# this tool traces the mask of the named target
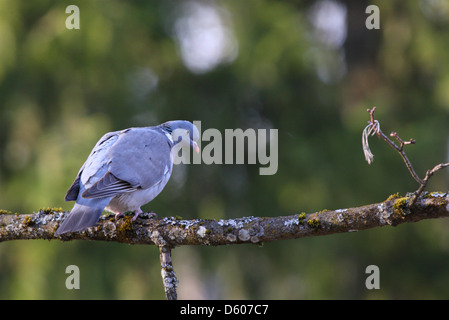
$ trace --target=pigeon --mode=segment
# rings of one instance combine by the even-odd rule
[[[134,211],[133,222],[141,212],[141,206],[153,200],[163,189],[169,180],[173,169],[173,158],[172,149],[179,143],[178,148],[188,144],[198,153],[199,148],[196,142],[199,138],[199,132],[196,126],[189,121],[178,120],[169,121],[154,127],[135,127],[113,132],[106,133],[97,143],[86,160],[65,197],[65,201],[77,201],[71,211],[56,231],[55,236],[70,232],[77,232],[82,231],[96,224],[104,209],[115,213],[117,217],[128,211]]]

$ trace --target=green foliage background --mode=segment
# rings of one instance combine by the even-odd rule
[[[364,161],[360,135],[368,120],[367,108],[375,106],[384,132],[397,131],[403,139],[416,138],[417,144],[406,149],[420,176],[435,164],[448,161],[449,74],[449,7],[445,1],[278,1],[260,0],[238,1],[122,1],[0,0],[0,208],[27,214],[44,207],[61,207],[68,211],[73,206],[62,199],[94,144],[105,132],[133,126],[149,126],[173,119],[202,120],[202,128],[275,128],[279,130],[279,171],[273,176],[258,176],[259,165],[201,165],[179,166],[162,194],[142,209],[155,211],[161,216],[214,219],[247,216],[274,216],[358,206],[385,200],[392,193],[404,194],[418,188],[399,156],[380,140],[370,140],[376,161],[370,166]],[[263,246],[183,247],[174,250],[174,266],[180,281],[178,297],[209,299],[449,299],[449,222],[445,219],[344,234],[270,243]],[[93,242],[19,241],[0,243],[0,299],[164,299],[157,248]],[[176,27],[182,17],[188,18],[194,5],[216,10],[238,47],[228,59],[201,73],[187,68]],[[332,44],[313,26],[313,9],[330,3],[344,9],[347,33],[341,46]],[[380,267],[380,290],[365,289],[365,268],[372,263]],[[81,290],[67,290],[65,268],[74,263],[81,271]],[[67,30],[65,8],[73,3],[80,7],[81,29]],[[372,3],[380,8],[380,30],[367,30],[365,8]],[[448,172],[441,172],[432,179],[429,190],[448,190]],[[332,12],[325,18],[331,20],[337,16]]]

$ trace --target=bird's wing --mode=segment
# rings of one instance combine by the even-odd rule
[[[108,152],[117,141],[119,136],[123,131],[106,133],[96,144],[86,161],[81,168],[74,182],[68,191],[65,197],[66,201],[77,200],[69,215],[64,220],[56,232],[55,236],[68,232],[80,231],[92,226],[96,223],[105,207],[110,201],[112,197],[103,197],[99,199],[86,199],[80,196],[86,189],[94,185],[106,175],[109,161],[107,156]]]
[[[80,184],[83,184],[87,189],[100,179],[105,173],[104,167],[107,165],[106,153],[118,139],[119,134],[127,130],[122,131],[118,131],[106,133],[97,143],[92,150],[86,161],[78,172],[78,174],[73,183],[67,192],[65,198],[66,201],[70,201],[77,200],[80,190]]]
[[[95,198],[115,196],[124,193],[133,191],[139,188],[146,189],[158,184],[168,172],[171,172],[172,164],[170,157],[171,146],[169,141],[163,133],[151,128],[132,128],[118,134],[118,138],[106,152],[105,157],[107,160],[107,172],[81,195],[86,198]]]

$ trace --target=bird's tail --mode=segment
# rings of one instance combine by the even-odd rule
[[[76,203],[70,213],[65,219],[59,227],[55,234],[57,236],[67,232],[75,232],[84,230],[92,226],[97,222],[105,207],[109,202],[111,198],[104,198],[102,199],[84,199],[83,204]]]

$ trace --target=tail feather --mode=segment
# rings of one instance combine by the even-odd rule
[[[73,232],[82,231],[92,226],[97,222],[103,211],[106,205],[109,203],[110,199],[106,198],[101,199],[90,199],[90,201],[83,201],[84,204],[76,203],[70,213],[65,219],[59,227],[55,234],[57,236],[67,232]]]

